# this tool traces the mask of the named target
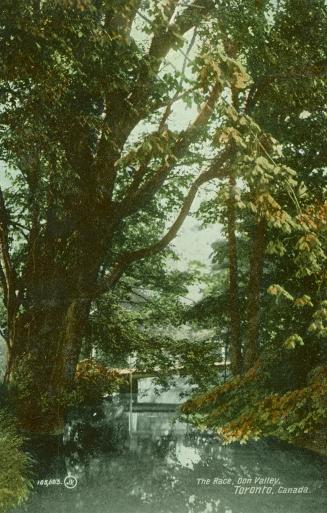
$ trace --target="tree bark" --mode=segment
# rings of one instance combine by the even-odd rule
[[[17,407],[18,418],[22,428],[31,432],[41,432],[54,433],[63,429],[66,395],[72,390],[84,332],[86,327],[91,303],[89,299],[77,298],[69,299],[61,304],[36,304],[17,317],[15,337],[10,356],[10,366],[7,370],[7,378],[18,386]]]
[[[254,365],[258,358],[259,348],[259,336],[260,314],[260,294],[263,272],[265,245],[266,219],[262,218],[257,222],[254,230],[250,263],[250,271],[248,288],[247,311],[247,329],[244,352],[244,365],[246,371]]]
[[[95,214],[88,211],[89,219],[78,223],[81,227],[79,233],[75,229],[78,220],[76,218],[67,234],[62,234],[62,228],[51,220],[42,234],[35,238],[30,245],[31,252],[22,276],[24,292],[21,308],[16,316],[6,371],[6,380],[13,382],[17,391],[17,412],[21,427],[30,432],[57,433],[63,429],[65,409],[68,395],[73,389],[76,369],[80,354],[83,337],[87,326],[92,298],[103,258],[110,245],[110,235],[100,230]]]
[[[236,184],[234,176],[230,176],[229,183],[229,199],[227,205],[228,239],[229,267],[229,297],[230,337],[229,342],[230,348],[231,370],[234,375],[241,374],[243,365],[241,342],[241,322],[239,304],[238,277],[237,241],[236,238],[236,223],[235,200],[235,186]]]

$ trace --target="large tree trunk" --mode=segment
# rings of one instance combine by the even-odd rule
[[[72,389],[74,378],[82,343],[83,334],[87,324],[90,306],[90,300],[74,299],[60,305],[36,305],[20,315],[16,322],[16,332],[13,346],[11,352],[11,360],[7,375],[18,388],[17,402],[18,416],[22,427],[28,431],[39,432],[57,432],[63,429],[66,396]]]
[[[247,332],[245,341],[244,356],[244,360],[245,370],[250,369],[258,359],[259,345],[258,341],[259,337],[260,313],[260,295],[263,272],[265,245],[266,219],[261,218],[257,223],[255,227],[252,244],[252,249],[250,263],[250,270],[248,290],[247,309]]]
[[[236,238],[236,223],[235,200],[235,177],[231,175],[229,183],[229,198],[227,207],[228,211],[227,215],[228,219],[228,241],[229,263],[229,308],[230,326],[229,333],[231,367],[232,373],[236,375],[241,373],[243,365],[242,359],[241,336],[241,322],[239,304],[238,279],[237,241]]]
[[[103,259],[105,250],[108,246],[108,237],[96,230],[94,225],[85,223],[83,235],[79,235],[74,245],[70,244],[71,234],[65,239],[47,232],[35,242],[30,260],[27,264],[25,275],[25,297],[22,310],[16,316],[6,375],[6,379],[15,385],[17,393],[17,413],[22,428],[33,432],[56,433],[63,429],[65,409],[69,393],[73,390],[75,373],[88,320],[92,298],[96,285],[99,269]]]

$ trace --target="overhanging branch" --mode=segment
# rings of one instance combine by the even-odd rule
[[[152,198],[163,184],[167,178],[170,172],[175,166],[177,161],[185,155],[191,144],[195,141],[200,129],[208,122],[212,114],[215,105],[221,93],[222,89],[221,83],[219,81],[213,86],[208,98],[193,123],[183,132],[182,132],[162,165],[151,174],[150,178],[142,185],[136,189],[134,180],[127,192],[124,199],[121,204],[121,213],[125,216],[133,214]],[[141,168],[142,176],[138,176],[137,185],[141,182],[142,177],[148,172],[148,167]]]
[[[110,110],[106,115],[104,122],[110,135],[110,149],[105,137],[101,138],[95,164],[106,178],[109,198],[111,199],[116,179],[116,171],[115,162],[119,159],[119,155],[124,144],[135,127],[153,108],[149,107],[149,100],[156,81],[155,79],[159,71],[161,64],[168,53],[181,39],[185,33],[193,27],[198,25],[200,20],[216,7],[213,0],[195,0],[178,15],[173,23],[169,23],[169,17],[174,12],[177,2],[173,1],[166,3],[165,9],[168,13],[166,22],[155,28],[149,51],[143,56],[138,67],[138,71],[131,89],[123,92],[111,93],[110,98],[106,98],[106,103],[110,104]],[[137,2],[131,1],[135,8],[131,12],[131,17],[136,15],[138,8]]]
[[[161,64],[171,49],[181,44],[182,37],[191,29],[199,24],[203,18],[209,14],[215,7],[214,0],[195,0],[178,15],[173,23],[160,24],[153,35],[149,51],[143,58],[140,63],[138,77],[133,88],[128,97],[128,103],[130,128],[130,132],[143,117],[147,111],[147,103],[153,83],[155,77],[159,71]]]
[[[128,266],[135,262],[154,255],[165,249],[176,236],[186,218],[189,213],[195,197],[200,187],[205,183],[213,179],[225,177],[225,166],[228,161],[230,153],[230,147],[226,147],[222,154],[216,158],[208,169],[200,174],[193,183],[186,196],[180,211],[176,219],[170,228],[162,238],[162,239],[151,245],[125,254],[120,257],[114,266],[112,272],[103,279],[99,284],[97,288],[96,295],[104,293],[114,286],[124,273]]]
[[[193,27],[197,25],[201,19],[208,15],[209,12],[214,9],[215,5],[213,0],[194,0],[191,4],[178,15],[174,23],[165,25],[153,36],[149,52],[149,57],[157,59],[161,62],[166,56],[171,48],[173,48],[175,44],[179,42],[180,38]]]
[[[264,93],[267,87],[271,86],[275,82],[280,81],[301,80],[327,77],[327,61],[323,61],[312,64],[304,65],[299,68],[292,67],[286,70],[282,73],[272,73],[260,76],[254,81],[249,91],[245,109],[245,113],[251,114],[257,103]]]

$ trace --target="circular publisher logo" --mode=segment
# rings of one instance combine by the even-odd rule
[[[77,478],[75,476],[69,475],[67,476],[66,476],[64,480],[64,484],[66,488],[71,489],[75,488],[77,484]]]

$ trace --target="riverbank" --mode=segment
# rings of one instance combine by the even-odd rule
[[[292,444],[297,447],[310,450],[321,456],[327,457],[327,427],[313,433],[303,435],[303,436]]]

